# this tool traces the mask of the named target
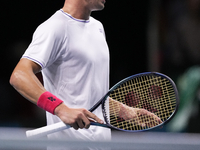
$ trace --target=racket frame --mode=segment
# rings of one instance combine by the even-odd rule
[[[91,110],[95,110],[101,103],[102,105],[102,111],[104,119],[106,123],[107,124],[102,124],[102,125],[98,123],[93,123],[91,124],[96,125],[113,129],[128,132],[138,132],[150,130],[157,128],[166,124],[173,118],[176,113],[178,109],[179,104],[179,100],[178,91],[174,82],[171,78],[161,73],[155,72],[143,72],[145,73],[141,73],[130,76],[122,80],[114,85],[104,97],[100,99],[97,106],[96,106]],[[171,84],[173,88],[175,94],[176,100],[176,106],[174,111],[169,117],[169,118],[160,124],[153,127],[141,130],[125,130],[118,128],[115,127],[111,125],[108,121],[104,107],[105,107],[105,102],[107,98],[112,92],[113,91],[121,85],[129,80],[143,76],[147,76],[148,75],[159,76],[168,80]]]

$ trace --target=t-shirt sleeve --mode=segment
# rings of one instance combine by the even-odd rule
[[[22,58],[26,58],[31,60],[35,62],[41,66],[43,68],[42,69],[47,67],[51,65],[53,62],[57,60],[62,52],[62,48],[63,46],[62,44],[66,38],[63,29],[59,23],[53,22],[46,22],[42,24],[36,29],[36,30],[33,35],[32,41],[22,57]]]

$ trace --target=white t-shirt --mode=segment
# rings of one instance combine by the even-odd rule
[[[83,108],[90,109],[101,97],[105,95],[109,87],[109,52],[103,27],[101,23],[92,17],[87,20],[82,20],[76,19],[59,9],[55,14],[37,28],[35,32],[31,43],[22,57],[34,61],[42,67],[42,71],[45,89],[64,101],[67,106],[73,108]],[[90,126],[90,129],[80,129],[77,131],[71,128],[48,136],[54,138],[56,137],[60,138],[84,140],[107,140],[111,138],[110,130],[102,127]],[[47,112],[47,123],[51,124],[61,121],[58,117]],[[99,118],[103,119],[101,107],[94,112]]]

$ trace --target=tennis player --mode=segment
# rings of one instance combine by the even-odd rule
[[[110,130],[104,128],[92,126],[88,129],[90,125],[90,118],[100,123],[103,123],[103,116],[100,108],[96,110],[92,113],[86,110],[95,104],[109,89],[109,52],[105,37],[104,29],[101,23],[90,16],[92,11],[101,10],[104,8],[105,0],[65,0],[64,6],[38,27],[34,33],[32,41],[14,70],[11,76],[10,82],[18,92],[19,92],[26,98],[47,111],[47,124],[51,124],[62,121],[72,126],[75,129],[71,129],[51,135],[53,138],[57,137],[62,138],[63,135],[66,139],[74,139],[72,138],[88,140],[105,140],[110,139],[111,135]],[[35,74],[42,70],[44,86],[40,83]],[[79,128],[84,130],[78,130]]]
[[[48,136],[51,138],[58,138],[85,140],[110,140],[111,136],[111,130],[105,128],[93,126],[90,127],[90,121],[91,119],[100,123],[104,122],[101,109],[100,107],[92,113],[87,110],[93,106],[109,89],[109,51],[105,36],[104,28],[100,22],[90,16],[92,11],[102,10],[104,8],[105,0],[65,0],[64,7],[56,12],[47,20],[38,27],[34,33],[32,41],[20,60],[13,72],[9,81],[20,94],[43,109],[47,111],[47,124],[53,124],[61,121],[74,127]],[[43,76],[44,86],[40,83],[35,74],[41,71]],[[122,117],[126,116],[126,113],[121,113]]]

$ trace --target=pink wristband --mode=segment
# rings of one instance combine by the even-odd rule
[[[58,98],[54,95],[47,91],[48,92],[44,92],[39,98],[37,104],[37,106],[53,114],[54,114],[54,112],[55,108],[63,102],[63,101]]]

